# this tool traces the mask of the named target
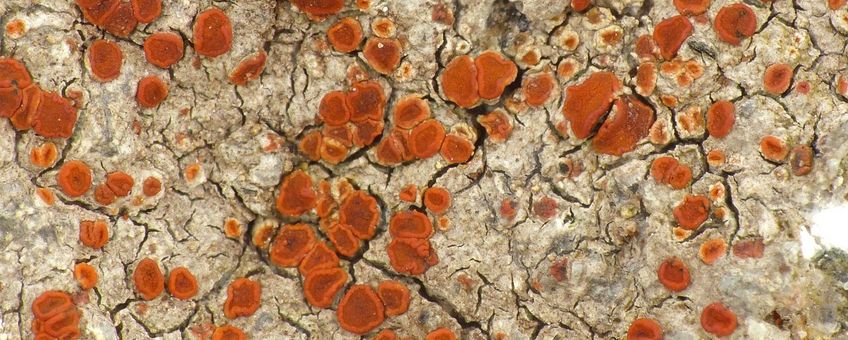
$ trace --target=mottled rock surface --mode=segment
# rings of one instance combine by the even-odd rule
[[[254,245],[253,233],[296,221],[309,222],[324,241],[315,212],[296,218],[281,217],[274,205],[282,178],[298,168],[334,184],[345,181],[377,198],[381,214],[376,234],[354,257],[341,257],[352,283],[373,285],[390,278],[406,285],[411,293],[410,309],[364,336],[371,339],[381,328],[418,339],[443,326],[465,339],[620,339],[635,318],[655,318],[668,339],[712,339],[700,324],[701,309],[719,300],[738,316],[734,339],[848,339],[848,255],[836,246],[807,254],[801,241],[824,242],[810,234],[814,213],[826,207],[846,205],[848,160],[848,6],[830,10],[828,1],[746,0],[757,17],[757,32],[736,46],[718,40],[712,21],[721,7],[737,1],[713,0],[705,14],[688,18],[694,27],[672,61],[638,54],[637,41],[662,20],[679,14],[670,0],[592,0],[588,10],[575,13],[568,0],[347,0],[341,13],[315,22],[288,1],[244,0],[225,2],[165,0],[161,18],[140,26],[127,38],[118,38],[85,21],[72,0],[0,0],[0,56],[21,60],[43,90],[83,97],[72,138],[50,139],[15,130],[7,118],[0,122],[0,339],[32,339],[32,302],[45,290],[69,291],[81,312],[82,339],[209,339],[216,325],[233,324],[254,339],[352,339],[361,337],[340,328],[334,309],[313,308],[305,302],[298,269],[272,265],[266,248]],[[353,151],[339,164],[308,160],[297,147],[304,134],[322,128],[317,116],[320,100],[328,91],[345,90],[362,76],[381,84],[387,99],[383,137],[389,136],[393,104],[407,95],[420,95],[447,131],[470,137],[476,150],[467,162],[451,165],[438,155],[389,167],[378,164],[374,145]],[[564,90],[600,71],[610,71],[624,84],[618,95],[632,95],[655,111],[650,133],[620,157],[598,153],[589,139],[576,139],[563,115]],[[388,221],[395,211],[424,208],[420,194],[431,186],[445,187],[452,195],[452,205],[444,215],[429,214],[435,231],[430,241],[440,261],[420,276],[401,274],[390,263]],[[456,55],[476,56],[487,49],[497,51],[518,64],[518,75],[500,98],[465,110],[449,101],[440,90],[439,73]],[[360,21],[365,38],[373,36],[372,20],[390,18],[403,48],[398,68],[388,76],[375,72],[361,52],[336,53],[327,41],[326,30],[342,16]],[[55,177],[65,160],[81,160],[92,168],[94,186],[104,182],[107,172],[124,171],[136,180],[131,194],[105,207],[94,201],[93,190],[75,199],[62,194]],[[164,270],[185,266],[197,277],[199,292],[186,302],[164,294],[148,302],[139,297],[131,277],[137,262],[149,256]],[[217,58],[199,57],[194,50],[192,25],[197,14],[212,5],[222,8],[233,24],[233,48]],[[85,49],[100,37],[117,42],[125,56],[120,77],[106,84],[93,79]],[[147,63],[141,46],[148,35],[162,31],[176,32],[186,41],[185,56],[168,70]],[[252,316],[228,320],[223,311],[229,283],[243,276],[262,284],[261,305]],[[763,158],[758,145],[765,135],[780,137],[789,147],[810,146],[813,152],[812,172],[798,177],[792,159],[776,162]],[[691,167],[692,184],[678,191],[651,178],[651,162],[668,155]],[[678,230],[673,210],[689,194],[710,198],[708,221],[693,231]],[[657,280],[657,267],[668,257],[678,257],[690,267],[692,284],[685,290],[671,293]],[[146,75],[158,75],[169,84],[169,96],[158,108],[142,109],[135,101],[137,81]],[[735,124],[727,136],[717,139],[707,134],[705,114],[718,99],[735,103]],[[536,107],[523,103],[522,80],[543,71],[555,75],[556,85],[546,104]],[[267,66],[257,79],[239,87],[227,81],[231,70],[260,50],[267,52]],[[795,72],[788,92],[776,96],[763,90],[762,73],[773,63],[788,63]],[[103,250],[93,250],[79,243],[79,221],[107,219],[111,236]],[[514,128],[506,142],[492,142],[476,117],[503,108]],[[33,165],[29,151],[49,140],[58,146],[58,160],[47,169]],[[711,266],[699,259],[700,244],[715,237],[725,240],[728,251]],[[81,261],[97,269],[100,283],[89,291],[79,289],[72,268]],[[656,88],[648,93],[637,92],[637,67],[650,62],[656,76]],[[764,245],[761,258],[735,255],[734,245],[760,239]],[[150,198],[142,194],[142,180],[152,176],[162,181],[162,191]],[[403,202],[397,194],[410,183],[419,187],[416,202]],[[46,187],[57,196],[49,206],[35,190]],[[224,227],[228,219],[237,221],[237,235],[228,238]],[[707,156],[723,152],[723,161]]]

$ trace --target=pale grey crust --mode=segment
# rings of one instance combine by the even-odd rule
[[[114,38],[125,52],[121,77],[104,85],[91,78],[84,48],[105,34],[83,20],[71,0],[0,1],[0,24],[23,19],[28,29],[22,37],[0,36],[0,54],[24,61],[36,82],[48,91],[82,91],[85,101],[72,139],[58,142],[59,162],[47,170],[36,168],[28,160],[29,150],[44,141],[32,133],[16,133],[6,119],[0,126],[0,339],[31,339],[31,302],[43,291],[56,289],[80,294],[71,272],[75,262],[89,261],[100,273],[100,282],[81,306],[84,339],[198,339],[204,326],[234,324],[256,339],[359,338],[339,328],[334,311],[311,308],[304,302],[297,270],[275,268],[248,239],[228,239],[221,230],[226,218],[235,218],[249,230],[278,217],[273,205],[281,176],[304,164],[313,178],[345,178],[378,197],[384,217],[366,253],[342,264],[356,282],[374,285],[389,277],[408,284],[413,295],[409,312],[389,319],[379,328],[397,329],[400,335],[421,338],[437,327],[448,327],[464,338],[622,339],[634,317],[653,317],[663,326],[667,339],[711,338],[699,325],[700,311],[708,304],[720,300],[738,315],[739,326],[732,338],[847,338],[846,254],[836,249],[808,260],[801,256],[799,237],[811,224],[811,213],[825,206],[844,203],[848,188],[844,182],[848,152],[848,100],[837,92],[836,77],[848,74],[845,52],[848,11],[830,11],[825,1],[748,1],[758,19],[757,34],[736,47],[718,41],[709,21],[727,1],[714,0],[702,24],[693,19],[694,31],[677,55],[703,64],[704,75],[685,88],[658,73],[657,89],[647,98],[672,140],[659,146],[642,139],[636,150],[620,158],[596,154],[586,141],[561,136],[554,128],[562,119],[562,90],[600,69],[612,71],[626,84],[624,92],[634,93],[632,76],[639,63],[632,52],[634,41],[661,20],[677,14],[670,1],[596,0],[597,23],[571,11],[567,1],[527,0],[457,0],[444,3],[457,20],[450,26],[430,20],[434,0],[373,1],[370,10],[360,12],[350,0],[340,16],[356,16],[368,37],[371,18],[391,17],[405,46],[402,62],[412,73],[380,76],[368,68],[361,54],[341,54],[330,51],[324,33],[337,17],[313,23],[287,1],[254,0],[216,2],[231,18],[235,36],[231,52],[193,67],[194,51],[188,43],[184,59],[167,71],[146,63],[141,48],[145,36],[158,31],[176,31],[190,43],[194,15],[211,5],[209,1],[166,0],[163,16],[124,39]],[[542,56],[537,67],[520,64],[519,78],[571,61],[579,67],[573,78],[559,78],[559,86],[546,106],[509,112],[516,127],[507,143],[478,142],[474,156],[466,165],[446,166],[439,156],[390,169],[376,165],[372,151],[360,152],[337,166],[305,161],[295,146],[303,132],[317,127],[315,116],[322,93],[343,88],[349,66],[359,65],[385,87],[390,107],[406,94],[428,95],[433,115],[448,128],[464,123],[483,133],[473,116],[488,109],[463,110],[444,99],[438,88],[438,71],[456,55],[476,53],[496,49],[515,60],[534,49]],[[386,222],[393,211],[407,208],[397,194],[407,184],[444,186],[454,194],[449,227],[431,238],[441,262],[417,278],[397,274],[388,263]],[[126,171],[137,180],[132,196],[112,205],[126,211],[99,207],[90,194],[75,200],[61,195],[54,177],[64,159],[80,159],[93,167],[95,185],[110,171]],[[164,295],[150,302],[140,301],[129,277],[142,257],[156,258],[164,269],[187,266],[201,285],[198,296],[186,303]],[[727,194],[714,205],[727,208],[726,220],[714,220],[687,241],[674,240],[672,208],[688,193],[705,195],[719,183]],[[676,117],[690,106],[705,112],[712,100],[734,100],[737,118],[733,131],[723,140],[681,130]],[[768,163],[759,155],[758,142],[765,134],[777,135],[792,145],[812,145],[816,155],[812,174],[793,177],[787,164]],[[245,276],[262,283],[262,305],[252,317],[226,320],[222,309],[229,281]],[[762,236],[766,250],[762,259],[739,259],[730,253],[710,267],[701,263],[696,252],[701,242],[718,236],[730,243]],[[652,160],[662,154],[675,156],[694,170],[692,187],[677,192],[652,180],[648,172]],[[776,61],[795,67],[794,85],[803,80],[812,85],[809,94],[767,95],[762,89],[762,71]],[[141,110],[133,99],[137,80],[152,73],[168,80],[171,95],[158,109]],[[692,286],[673,295],[657,281],[656,268],[667,256],[678,256],[691,267]],[[237,88],[225,81],[230,69],[261,48],[268,52],[268,64],[260,79]],[[109,219],[112,236],[104,251],[94,251],[78,243],[79,220]],[[137,205],[128,204],[148,175],[161,179],[165,190]],[[549,196],[559,204],[558,216],[544,222],[532,213],[532,203]],[[505,197],[518,203],[514,221],[499,218],[498,210]],[[35,194],[37,187],[52,188],[57,195],[56,205],[47,208]],[[729,156],[722,167],[708,166],[706,152],[720,148]],[[567,258],[567,279],[558,283],[549,273],[550,266]],[[624,32],[620,44],[595,43],[602,30]],[[181,173],[194,162],[203,166],[199,178],[188,183]],[[558,43],[562,36],[578,36],[580,44],[572,51]],[[681,103],[672,110],[661,103],[660,95],[674,95]],[[284,141],[280,150],[264,152],[270,136]],[[577,177],[567,176],[566,161],[583,165]],[[513,84],[502,98],[520,95]],[[782,328],[775,326],[773,311],[783,318]],[[505,106],[489,102],[488,110]]]

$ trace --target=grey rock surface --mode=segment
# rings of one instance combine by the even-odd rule
[[[83,94],[79,117],[71,139],[49,139],[17,130],[4,118],[0,126],[0,339],[33,339],[31,303],[44,291],[61,290],[70,293],[81,312],[82,339],[209,339],[216,325],[233,324],[254,339],[361,339],[340,327],[334,310],[307,305],[298,269],[277,267],[251,238],[266,225],[273,229],[296,220],[279,215],[274,205],[282,178],[298,168],[334,184],[344,180],[376,197],[382,210],[376,234],[356,256],[340,260],[352,283],[373,285],[390,278],[406,285],[411,293],[410,309],[363,336],[369,339],[384,328],[418,340],[442,326],[464,339],[624,339],[634,318],[657,319],[667,339],[712,339],[700,324],[701,310],[719,300],[737,315],[738,327],[730,339],[848,339],[848,245],[830,247],[813,232],[815,214],[826,207],[845,206],[848,193],[848,87],[841,91],[839,80],[847,76],[848,6],[832,11],[826,1],[746,0],[757,16],[757,32],[737,47],[718,40],[712,22],[720,8],[737,1],[713,0],[706,14],[690,18],[694,28],[675,60],[696,62],[704,73],[685,86],[661,68],[672,61],[657,61],[656,90],[642,98],[657,112],[654,128],[667,138],[642,137],[633,151],[618,157],[596,153],[591,142],[562,130],[564,89],[582,82],[595,71],[611,71],[624,83],[621,93],[636,94],[637,40],[662,20],[679,14],[670,1],[597,1],[584,13],[575,12],[568,1],[526,0],[349,0],[340,14],[314,22],[287,0],[213,1],[166,0],[158,20],[140,26],[127,38],[118,38],[85,21],[73,1],[0,0],[0,56],[21,60],[43,90]],[[413,93],[425,97],[435,118],[449,130],[469,130],[477,135],[474,154],[468,162],[451,165],[438,155],[392,167],[381,166],[373,146],[355,150],[340,164],[308,160],[297,147],[304,134],[321,128],[317,109],[325,92],[347,89],[355,72],[363,72],[382,86],[387,96],[385,137],[391,129],[391,110],[399,99]],[[444,187],[452,194],[452,205],[444,215],[429,214],[436,231],[430,240],[440,262],[418,277],[398,272],[390,263],[388,221],[396,211],[423,208],[421,196],[411,203],[399,199],[398,192],[411,183],[419,188]],[[447,63],[459,54],[474,56],[485,50],[497,50],[519,65],[518,77],[500,98],[472,110],[461,109],[446,98],[437,79]],[[371,20],[382,16],[393,20],[404,49],[398,70],[386,76],[375,72],[362,52],[337,53],[329,45],[325,31],[342,16],[360,21],[365,38],[373,35]],[[93,189],[80,198],[68,197],[57,185],[56,172],[66,160],[80,160],[91,166],[94,186],[104,182],[107,173],[122,170],[136,179],[131,194],[104,208],[94,200]],[[165,270],[186,266],[198,278],[198,295],[186,302],[164,294],[149,302],[140,298],[131,279],[136,264],[149,256]],[[192,48],[194,16],[211,5],[221,8],[233,22],[233,49],[218,58],[199,57]],[[790,146],[809,145],[814,151],[813,171],[805,176],[793,176],[791,163],[767,161],[759,151],[760,138],[774,134]],[[183,59],[166,71],[147,63],[142,47],[145,38],[158,31],[178,32],[187,42]],[[93,79],[86,52],[92,41],[103,38],[118,42],[124,58],[120,77],[106,84]],[[229,320],[222,311],[229,283],[243,276],[262,283],[261,305],[253,315]],[[711,197],[712,214],[703,226],[678,238],[673,210],[688,194]],[[692,168],[692,185],[678,191],[655,181],[649,172],[654,158],[671,155]],[[728,137],[710,138],[702,122],[711,102],[730,99],[736,107],[736,122]],[[668,257],[678,257],[689,265],[693,283],[683,292],[670,292],[657,280],[657,267]],[[522,80],[531,74],[553,73],[557,83],[549,100],[539,108],[523,105]],[[141,109],[134,99],[139,78],[157,74],[169,83],[169,97],[155,109]],[[260,77],[244,86],[233,86],[226,77],[244,59],[263,49],[269,59]],[[505,109],[515,127],[506,142],[492,142],[476,117],[498,108]],[[786,62],[795,70],[791,88],[781,96],[765,92],[762,79],[766,66]],[[80,220],[107,220],[111,236],[103,250],[93,250],[79,243]],[[47,140],[58,145],[58,160],[46,169],[32,164],[28,154]],[[99,273],[99,283],[91,290],[80,289],[72,273],[75,263],[89,262]],[[701,261],[698,247],[714,237],[726,241],[726,253],[712,266]],[[760,238],[765,245],[761,259],[734,256],[734,244]],[[159,178],[163,191],[151,197],[142,196],[142,178]],[[552,217],[545,217],[536,206],[547,198],[556,204]],[[714,164],[707,159],[712,150],[722,150],[727,160]],[[44,187],[56,196],[49,206],[36,191]],[[228,219],[241,226],[234,238],[225,234]],[[516,215],[505,217],[504,202],[513,202]],[[316,213],[300,218],[319,229]],[[701,117],[701,126],[688,127],[686,117]],[[451,14],[451,22],[436,21],[436,12]],[[10,24],[23,22],[23,32],[12,31]],[[196,176],[185,175],[192,166],[199,166]],[[537,63],[523,58],[536,53]]]

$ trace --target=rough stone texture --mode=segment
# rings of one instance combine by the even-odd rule
[[[47,170],[31,165],[28,152],[45,139],[15,131],[6,119],[0,125],[0,339],[31,339],[31,302],[43,291],[55,289],[71,292],[83,313],[81,328],[85,339],[207,339],[214,325],[233,324],[257,339],[360,338],[339,328],[334,311],[311,308],[304,301],[298,271],[275,267],[249,237],[260,224],[287,222],[273,208],[281,177],[299,167],[316,178],[343,179],[376,196],[383,210],[378,232],[362,254],[341,262],[355,282],[373,284],[391,278],[407,284],[413,296],[409,311],[379,326],[398,330],[401,336],[421,338],[436,327],[446,327],[467,339],[591,339],[624,338],[630,322],[639,316],[657,319],[670,339],[711,338],[698,323],[702,308],[720,300],[738,315],[739,327],[731,338],[784,339],[848,338],[848,255],[835,247],[810,258],[802,256],[800,240],[809,230],[813,211],[845,203],[848,144],[848,99],[838,92],[837,78],[847,76],[848,8],[829,10],[826,1],[747,1],[757,15],[757,34],[735,47],[717,40],[711,21],[720,7],[736,1],[714,0],[705,16],[690,18],[695,28],[678,53],[679,60],[696,60],[704,72],[687,87],[658,72],[657,89],[647,99],[670,141],[653,144],[646,138],[622,158],[596,154],[588,142],[559,132],[563,90],[599,70],[613,71],[632,94],[638,62],[633,47],[638,36],[651,33],[655,24],[677,13],[670,1],[596,0],[588,13],[574,13],[566,1],[528,0],[371,0],[367,10],[348,0],[342,14],[314,23],[287,1],[251,0],[216,2],[231,18],[235,36],[232,50],[216,59],[198,58],[188,43],[184,59],[167,71],[146,63],[141,47],[145,37],[157,31],[174,31],[191,41],[193,16],[214,3],[209,1],[165,0],[163,16],[139,28],[127,39],[118,39],[85,22],[73,1],[0,1],[0,55],[21,60],[45,91],[82,91],[84,102],[73,138],[58,141],[59,161]],[[318,126],[315,116],[323,93],[344,88],[352,68],[365,70],[386,89],[388,108],[407,94],[425,95],[435,118],[449,128],[467,123],[479,137],[474,155],[466,164],[448,165],[438,156],[390,168],[377,165],[373,150],[358,151],[338,166],[307,161],[296,148],[301,136]],[[418,278],[393,271],[384,248],[392,240],[385,227],[392,212],[410,207],[397,194],[407,184],[445,187],[454,195],[448,225],[430,239],[441,261]],[[535,66],[519,61],[519,77],[499,101],[467,112],[442,98],[436,81],[440,69],[456,55],[476,55],[490,48],[516,60],[533,50],[542,58]],[[390,76],[378,76],[360,54],[332,53],[324,32],[339,16],[354,16],[370,37],[370,21],[378,16],[394,19],[404,46],[400,69]],[[91,194],[75,199],[63,196],[56,186],[55,173],[66,158],[91,164],[96,185],[111,171],[125,171],[137,180],[132,195],[107,208],[96,205]],[[135,294],[130,273],[143,257],[155,258],[164,269],[186,266],[198,277],[199,295],[188,302],[165,295],[146,303]],[[727,212],[681,240],[674,236],[672,208],[687,194],[707,195],[716,187],[725,190],[712,205]],[[737,124],[723,140],[680,128],[679,115],[691,107],[703,114],[713,101],[734,100]],[[805,177],[792,176],[788,163],[767,162],[759,153],[759,141],[766,133],[782,138],[789,145],[811,145],[815,154],[813,171]],[[125,51],[121,76],[106,84],[93,80],[87,62],[85,47],[105,34]],[[228,283],[242,276],[262,283],[262,305],[253,316],[228,321],[222,312]],[[543,108],[521,106],[520,82],[525,75],[554,70],[564,62],[576,65],[574,76],[558,76],[559,86]],[[692,186],[676,191],[650,179],[651,160],[662,155],[674,156],[693,169]],[[682,293],[672,294],[657,281],[656,268],[668,256],[678,256],[691,267],[693,284]],[[158,74],[170,84],[170,97],[157,109],[141,110],[133,99],[138,78]],[[506,143],[491,143],[474,117],[505,106],[516,126]],[[268,52],[268,65],[258,80],[237,88],[226,81],[230,69],[261,48]],[[79,220],[108,219],[112,235],[105,249],[96,252],[78,243]],[[784,96],[772,96],[762,90],[762,72],[777,61],[794,67],[793,87]],[[698,246],[716,236],[727,240],[729,252],[712,267],[698,260]],[[84,261],[95,266],[101,281],[92,291],[80,291],[73,278],[73,263]],[[739,259],[730,250],[737,241],[761,236],[766,251],[761,259]],[[142,178],[159,177],[165,188],[156,197],[139,199]],[[544,220],[534,213],[533,205],[546,196],[557,202],[556,216]],[[228,217],[245,225],[243,239],[228,239],[221,228]],[[430,15],[438,6],[454,15],[452,26],[432,21]],[[34,191],[43,186],[57,194],[57,204],[47,207]],[[511,221],[498,213],[504,199],[515,202],[517,213]],[[728,160],[719,166],[707,164],[706,153],[722,149]],[[23,21],[26,30],[20,37],[4,27],[15,19]],[[191,164],[201,165],[200,176],[189,182],[182,173]],[[572,50],[561,43],[563,37],[577,37],[580,43]],[[550,274],[552,266],[564,266],[563,281]],[[793,89],[802,80],[811,85],[807,95]],[[676,96],[678,106],[665,105],[661,96]],[[603,32],[621,35],[615,42],[604,40]]]

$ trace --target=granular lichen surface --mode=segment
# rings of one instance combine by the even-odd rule
[[[837,221],[848,219],[848,55],[848,4],[839,0],[253,0],[228,1],[161,0],[0,0],[0,339],[620,339],[848,339],[848,243],[822,232],[821,215]]]

